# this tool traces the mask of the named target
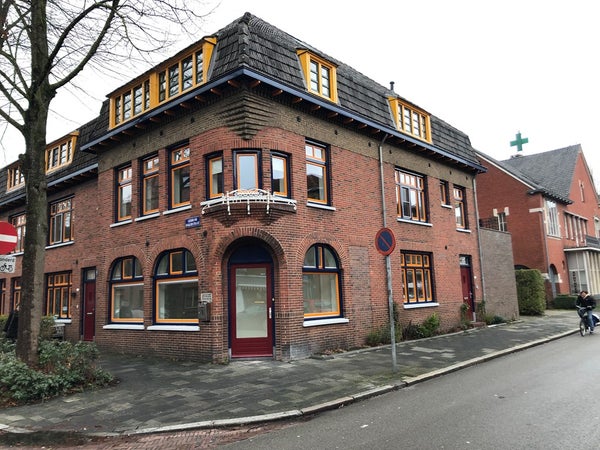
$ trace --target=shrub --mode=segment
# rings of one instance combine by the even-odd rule
[[[5,344],[6,340],[0,340],[2,352],[0,356],[0,405],[8,405],[43,400],[87,387],[100,386],[106,385],[113,381],[112,375],[96,367],[96,361],[98,357],[98,350],[94,344],[81,342],[75,344],[65,341],[41,341],[39,351],[39,365],[37,369],[31,368],[17,358],[14,352],[14,344]]]
[[[552,307],[556,309],[574,309],[577,296],[568,294],[560,294],[552,300]]]
[[[539,270],[531,269],[515,271],[517,289],[517,293],[519,308],[519,313],[525,315],[542,315],[545,309],[545,299],[544,282],[541,274]]]

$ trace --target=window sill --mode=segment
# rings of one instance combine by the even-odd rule
[[[72,319],[60,319],[58,318],[54,320],[55,323],[70,324],[72,323]]]
[[[432,223],[428,222],[422,222],[404,219],[402,218],[397,218],[397,222],[412,224],[421,226],[432,227],[433,225]]]
[[[177,331],[190,332],[199,331],[201,327],[194,325],[154,325],[146,327],[148,331]]]
[[[51,249],[67,246],[75,244],[74,243],[74,241],[70,241],[68,242],[55,244],[49,245],[45,247],[46,250]]]
[[[124,225],[131,224],[132,222],[132,220],[130,219],[114,223],[110,225],[111,228],[118,227]]]
[[[307,206],[312,208],[321,209],[325,210],[336,211],[336,208],[334,207],[322,204],[307,202]]]
[[[417,309],[421,308],[438,307],[440,303],[434,302],[430,302],[428,303],[406,304],[403,305],[403,309]]]
[[[159,217],[160,217],[160,212],[155,212],[157,213],[154,213],[142,216],[135,219],[135,222],[138,222],[154,218]]]
[[[463,233],[471,234],[471,230],[469,229],[457,228],[456,231]]]
[[[163,215],[167,215],[176,213],[192,209],[192,205],[190,204],[191,205],[187,205],[180,207],[176,208],[167,210],[162,213]]]
[[[112,329],[131,330],[144,330],[144,325],[124,324],[109,324],[103,326],[103,329]]]
[[[305,320],[303,323],[303,327],[309,327],[325,325],[340,324],[342,324],[349,323],[349,319],[343,318],[332,318],[328,319],[323,319]]]
[[[442,203],[441,206],[443,208],[449,209],[453,209],[452,205]]]

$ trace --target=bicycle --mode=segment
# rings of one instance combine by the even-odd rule
[[[579,329],[581,336],[584,336],[585,334],[590,332],[588,322],[588,314],[592,314],[595,327],[600,321],[600,317],[596,314],[584,307],[578,307],[578,315],[580,316]]]

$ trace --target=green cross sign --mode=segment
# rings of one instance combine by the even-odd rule
[[[510,146],[516,146],[519,152],[523,150],[522,145],[528,143],[528,138],[522,138],[521,136],[521,132],[516,133],[516,138],[515,140],[510,142]]]

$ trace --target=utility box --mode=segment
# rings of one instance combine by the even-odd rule
[[[198,310],[198,317],[200,321],[205,322],[209,322],[210,320],[210,312],[211,308],[210,307],[211,303],[203,302],[202,301],[199,305]]]

